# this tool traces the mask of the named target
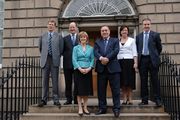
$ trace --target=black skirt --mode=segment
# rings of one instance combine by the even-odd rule
[[[93,94],[93,90],[92,75],[92,69],[89,73],[85,74],[82,74],[79,70],[75,70],[74,75],[75,75],[75,79],[74,82],[77,89],[77,91],[75,91],[75,95],[80,96],[92,96]]]
[[[135,69],[133,68],[134,64],[134,60],[132,59],[122,59],[120,60],[119,61],[120,65],[122,70],[121,69],[120,78],[120,83],[121,89],[123,86],[128,87],[132,87],[130,88],[135,89],[135,82],[136,84],[135,79]]]

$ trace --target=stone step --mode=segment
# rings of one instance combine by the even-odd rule
[[[76,105],[61,106],[61,108],[58,107],[53,105],[47,105],[43,107],[37,107],[37,105],[34,105],[29,107],[29,112],[32,113],[36,113],[40,112],[45,113],[76,113],[78,110],[78,106]],[[138,112],[143,113],[151,113],[153,112],[160,113],[164,112],[164,108],[162,107],[158,108],[154,106],[150,105],[146,105],[141,107],[137,105],[124,105],[122,106],[121,107],[121,112],[124,113],[133,113],[135,112],[140,113]],[[88,110],[92,112],[94,112],[98,111],[98,107],[96,106],[88,106]],[[107,111],[108,112],[112,113],[112,106],[108,106]]]
[[[98,115],[98,116],[92,113],[91,115],[85,115],[81,117],[76,113],[27,113],[23,115],[22,115],[20,119],[21,120],[80,120],[78,119],[85,120],[95,120],[93,119],[100,120],[113,120],[117,119],[122,120],[170,120],[170,116],[168,114],[164,113],[121,113],[119,118],[115,118],[113,114],[111,113],[104,114],[102,115]]]
[[[38,112],[43,113],[77,113],[78,109],[78,106],[73,104],[71,105],[64,105],[60,106],[62,107],[60,108],[56,106],[54,106],[52,101],[49,101],[51,102],[47,102],[49,103],[43,107],[37,107],[37,105],[33,105],[29,107],[29,111],[27,112],[32,113],[40,113]],[[121,105],[121,113],[135,113],[133,112],[140,113],[162,113],[164,112],[164,108],[163,107],[157,108],[153,102],[151,102],[150,100],[148,105],[140,106],[137,104],[141,101],[137,100],[133,100],[133,105]],[[93,113],[98,111],[98,106],[97,106],[98,104],[96,100],[92,100],[92,98],[88,103],[88,107],[89,111],[91,111]],[[112,113],[112,104],[108,99],[108,107],[107,111],[108,113]],[[65,102],[66,101],[60,101],[62,105]]]

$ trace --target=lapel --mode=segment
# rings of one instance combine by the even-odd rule
[[[100,39],[99,43],[102,49],[103,51],[104,49],[104,40],[102,39]]]
[[[142,32],[139,37],[140,37],[139,41],[139,45],[142,52],[143,46],[143,32]]]
[[[81,54],[85,56],[87,54],[89,47],[90,46],[86,45],[86,49],[84,53],[83,50],[83,49],[81,45],[78,45],[78,48],[81,53]]]
[[[77,33],[76,36],[75,46],[79,44],[79,38]]]
[[[106,48],[106,52],[107,52],[112,41],[111,38],[109,38],[108,43]]]
[[[152,31],[150,31],[149,36],[148,44],[153,40],[152,35],[153,37],[152,33],[153,35]]]
[[[56,46],[54,45],[57,44],[57,39],[56,39],[58,35],[57,31],[56,33],[55,31],[52,36],[51,42],[52,40],[51,44],[52,42],[52,46]]]

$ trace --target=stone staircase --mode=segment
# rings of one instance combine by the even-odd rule
[[[91,113],[91,115],[83,115],[83,117],[81,117],[77,114],[78,110],[78,106],[76,105],[66,105],[65,107],[63,104],[60,109],[59,107],[53,105],[52,101],[48,102],[49,103],[45,106],[41,108],[37,107],[37,105],[33,105],[29,107],[29,112],[25,114],[23,114],[20,118],[20,120],[80,120],[78,119],[85,120],[95,120],[93,119],[100,120],[112,120],[116,119],[123,120],[170,120],[170,116],[166,113],[165,114],[164,109],[163,107],[159,108],[157,108],[153,102],[149,101],[149,105],[143,106],[138,106],[138,102],[139,104],[140,100],[135,100],[133,101],[133,105],[122,105],[121,108],[121,113],[119,118],[115,118],[113,113],[112,110],[112,99],[107,99],[108,106],[107,113],[108,114],[98,115],[98,116],[94,114],[98,109],[97,104],[98,106],[98,100],[94,98],[90,98],[88,102],[88,108]],[[60,101],[61,103],[62,104],[66,101]]]

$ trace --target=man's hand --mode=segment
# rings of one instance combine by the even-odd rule
[[[100,60],[103,65],[107,65],[107,64],[109,61],[110,60],[106,57],[101,57],[101,59]]]

